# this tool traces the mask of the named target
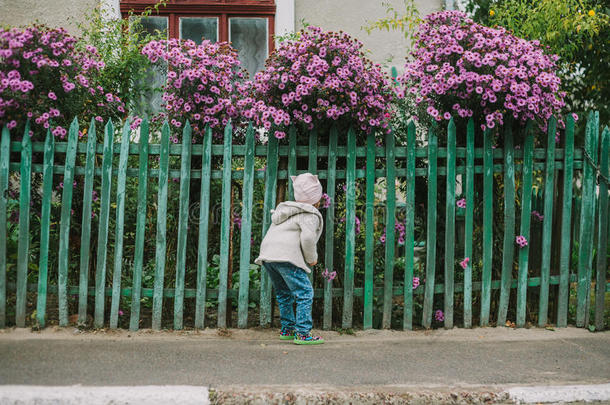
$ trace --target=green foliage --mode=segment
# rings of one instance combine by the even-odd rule
[[[280,42],[280,43],[286,41],[296,41],[300,39],[301,31],[301,30],[297,31],[288,32],[282,35],[274,35],[274,39]],[[311,24],[304,19],[300,19],[300,24],[302,28],[302,30],[306,30]]]
[[[146,56],[141,54],[142,47],[150,41],[166,38],[166,33],[158,32],[152,34],[146,31],[142,24],[142,20],[158,10],[159,6],[164,6],[166,2],[159,2],[153,7],[147,9],[144,13],[136,15],[130,12],[128,18],[108,19],[98,5],[82,21],[77,23],[78,27],[82,32],[82,39],[78,45],[84,49],[88,45],[95,46],[105,64],[99,79],[99,84],[107,90],[119,96],[129,111],[140,113],[150,113],[150,109],[146,107],[154,94],[161,91],[160,87],[155,87],[155,71]]]
[[[386,13],[387,17],[371,22],[367,21],[367,25],[362,27],[369,35],[376,30],[386,30],[384,31],[397,30],[402,32],[406,40],[412,45],[414,41],[414,34],[418,25],[421,21],[417,7],[414,0],[403,0],[404,10],[398,10],[388,2],[382,2],[382,6],[386,9]]]

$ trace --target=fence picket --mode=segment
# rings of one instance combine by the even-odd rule
[[[83,204],[81,224],[81,238],[79,288],[78,322],[84,325],[87,321],[87,313],[90,255],[91,224],[92,216],[92,198],[94,177],[95,163],[96,131],[95,119],[92,118],[89,127],[86,147],[85,168],[85,174],[83,190]]]
[[[152,330],[161,330],[162,320],[163,292],[167,245],[167,210],[168,188],[169,152],[169,142],[170,132],[169,125],[166,120],[162,128],[159,158],[158,197],[155,264],[155,271],[153,301],[152,322]],[[140,299],[132,299],[132,306],[130,324],[130,330],[137,330],[139,327]]]
[[[180,186],[179,220],[178,224],[177,247],[176,270],[174,305],[174,330],[180,330],[183,328],[183,316],[184,294],[186,263],[186,254],[188,230],[190,191],[190,179],[192,140],[192,128],[187,120],[182,132],[182,146],[181,163]]]
[[[275,208],[276,200],[277,179],[278,161],[279,157],[278,152],[278,139],[274,136],[270,136],[268,142],[266,175],[265,186],[265,192],[263,212],[263,223],[262,236],[264,237],[271,223],[271,210]],[[272,285],[268,273],[261,268],[260,314],[260,326],[268,326],[271,322],[271,297]]]
[[[6,324],[6,285],[7,263],[7,214],[9,170],[10,162],[10,133],[7,127],[3,125],[0,143],[0,328],[4,328]]]
[[[426,328],[430,328],[432,320],[436,261],[436,235],[437,213],[437,167],[438,145],[438,139],[435,126],[429,130],[428,147],[428,172],[427,221],[426,260],[426,276],[424,298],[422,320],[422,325]]]
[[[130,135],[130,124],[128,119],[123,126],[118,169],[117,183],[116,222],[114,252],[115,257],[112,284],[112,295],[110,315],[110,328],[118,328],[118,322],[122,273],[123,249],[124,224],[125,212],[126,174],[129,151]]]
[[[472,252],[473,240],[474,200],[474,173],[475,169],[474,164],[475,157],[474,138],[474,120],[470,118],[467,125],[467,135],[465,193],[466,197],[465,220],[464,230],[465,234],[464,253],[464,259],[468,259],[464,273],[464,328],[472,328],[472,273],[473,263]]]
[[[325,267],[332,273],[334,266],[334,227],[330,225],[334,224],[335,212],[336,167],[337,155],[336,156],[338,132],[336,126],[330,128],[328,152],[328,164],[327,193],[330,200],[330,204],[327,208],[326,212],[325,241]],[[332,327],[332,280],[325,280],[324,285],[324,302],[323,329],[327,330]]]
[[[597,270],[595,301],[595,327],[597,331],[602,331],[605,327],[605,321],[604,317],[605,307],[605,297],[607,280],[606,275],[608,271],[607,259],[609,223],[608,216],[608,182],[599,176],[599,191],[598,230],[597,263],[596,272]],[[609,161],[610,135],[610,131],[607,126],[602,133],[600,151],[599,170],[606,180],[610,178]]]
[[[455,245],[455,183],[456,149],[456,128],[452,117],[449,123],[448,127],[446,173],[446,208],[445,231],[445,278],[444,283],[445,289],[444,294],[444,327],[452,330],[454,322],[453,315],[454,299],[454,295]]]
[[[246,132],[246,152],[244,166],[244,175],[242,197],[242,204],[240,252],[239,285],[238,310],[238,328],[247,328],[249,302],[249,289],[251,241],[252,217],[252,209],[254,182],[254,130],[250,122]]]
[[[318,136],[317,131],[315,128],[310,131],[309,136],[309,147],[308,168],[308,172],[316,175],[317,173],[318,146]],[[314,284],[313,280],[314,274],[314,270],[313,272],[308,273],[308,277],[313,287],[313,283]]]
[[[374,193],[375,181],[375,134],[371,132],[367,136],[366,163],[366,195],[365,218],[365,264],[364,287],[364,294],[363,329],[372,329],[373,315],[374,259],[374,211],[375,197]]]
[[[569,292],[569,277],[571,253],[571,236],[572,204],[573,194],[572,189],[574,161],[574,129],[575,123],[572,114],[568,114],[566,120],[563,177],[564,175],[561,238],[560,259],[560,277],[557,316],[557,327],[566,327],[567,323]]]
[[[220,243],[219,285],[218,288],[218,312],[217,327],[222,328],[227,328],[227,292],[228,280],[230,233],[230,227],[232,226],[231,209],[231,176],[232,168],[231,164],[232,150],[232,128],[230,123],[226,125],[224,132],[224,141],[222,189],[222,205],[221,220]]]
[[[53,179],[54,143],[54,137],[48,128],[45,138],[43,162],[43,179],[41,209],[39,267],[36,314],[36,320],[39,327],[44,327],[46,322],[46,308],[48,277],[48,262],[49,244],[50,222],[50,213],[52,193]]]
[[[384,282],[384,293],[382,323],[382,328],[391,328],[392,301],[394,264],[395,256],[395,233],[396,211],[396,189],[395,184],[396,178],[395,161],[395,140],[393,132],[389,132],[386,136],[385,142],[386,150],[386,218],[385,222],[386,228],[385,255]]]
[[[415,191],[415,125],[412,119],[408,125],[407,129],[406,174],[406,194],[405,233],[405,257],[404,302],[403,329],[408,330],[413,330],[413,286],[414,264],[414,225]],[[374,189],[370,194],[374,194]]]
[[[207,292],[208,243],[209,219],[210,191],[211,164],[212,132],[211,127],[207,126],[204,131],[202,160],[200,202],[199,219],[199,226],[197,272],[197,283],[195,319],[195,328],[203,329],[205,321],[205,312]]]
[[[522,174],[521,212],[520,235],[525,237],[528,241],[530,238],[530,230],[532,199],[533,165],[533,145],[534,143],[532,129],[533,125],[532,121],[528,121],[525,131],[524,156]],[[518,273],[517,296],[516,327],[522,327],[525,325],[526,310],[528,267],[529,253],[530,246],[526,246],[519,249],[519,264]]]
[[[68,283],[69,236],[70,230],[71,213],[74,173],[74,165],[76,156],[78,137],[78,121],[75,117],[70,127],[68,134],[68,143],[65,158],[61,212],[60,227],[60,234],[58,258],[58,296],[59,326],[68,326],[68,297],[67,293]],[[109,121],[110,129],[113,124]]]
[[[483,260],[482,277],[481,300],[480,326],[489,326],[489,321],[491,294],[492,263],[493,247],[493,235],[492,231],[493,225],[493,163],[492,134],[490,129],[486,128],[484,132],[484,139],[483,164],[484,168],[483,203]]]
[[[288,132],[289,142],[288,149],[289,147],[288,164],[288,181],[287,179],[288,187],[288,200],[294,200],[294,192],[293,185],[291,180],[291,176],[297,176],[297,161],[296,157],[297,137],[296,128],[293,126],[291,126]]]
[[[585,132],[585,148],[584,153],[588,155],[592,162],[585,161],[583,169],[582,196],[580,223],[580,232],[578,262],[578,274],[576,324],[577,328],[587,326],[590,297],[590,290],[592,259],[593,235],[593,221],[595,210],[595,173],[592,164],[597,164],[597,151],[599,112],[590,112],[587,122],[587,128]]]
[[[28,120],[25,127],[22,140],[20,180],[19,217],[18,252],[17,270],[16,311],[16,326],[21,328],[25,327],[27,280],[27,273],[29,265],[29,245],[31,184],[32,145],[29,134],[30,124]]]
[[[351,127],[348,131],[348,139],[347,143],[348,147],[347,154],[346,179],[346,233],[344,277],[344,292],[342,325],[343,329],[352,328],[353,314],[352,310],[353,306],[354,279],[355,263],[355,221],[356,215],[355,211],[356,207],[356,140],[354,131]]]
[[[132,303],[130,319],[130,330],[137,330],[139,327],[140,303],[143,265],[143,257],[144,251],[147,209],[148,164],[149,144],[149,123],[147,117],[141,122],[140,129],[138,150],[139,158],[138,189],[138,199],[136,217],[136,228],[132,282]],[[162,131],[162,142],[164,140]]]
[[[515,243],[515,187],[514,164],[514,145],[512,129],[512,121],[510,118],[506,124],[504,134],[504,145],[503,149],[504,155],[504,228],[503,251],[501,278],[501,288],[498,308],[497,323],[498,326],[505,325],[507,317],[512,279]]]
[[[108,228],[110,209],[110,203],[112,179],[112,169],[114,133],[114,129],[111,120],[107,122],[104,140],[102,163],[102,176],[101,191],[100,214],[98,233],[96,268],[95,304],[94,323],[95,328],[101,328],[104,322],[105,300],[105,288],[107,257]]]
[[[543,327],[547,324],[548,316],[549,285],[551,249],[554,191],[555,153],[556,119],[552,116],[548,123],[547,153],[546,164],[544,199],[544,209],[542,250],[541,279],[539,301],[538,327]]]

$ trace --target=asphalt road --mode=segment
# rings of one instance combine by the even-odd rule
[[[24,330],[0,332],[0,384],[55,385],[188,385],[213,387],[220,386],[320,385],[340,387],[373,386],[492,386],[559,384],[597,384],[610,382],[610,332],[592,333],[574,328],[552,331],[537,329],[516,331],[506,328],[479,328],[471,330],[420,332],[394,332],[382,331],[362,332],[354,336],[340,336],[334,332],[322,333],[328,340],[325,345],[304,347],[276,340],[277,331],[234,331],[230,337],[220,337],[215,330],[184,334],[163,333],[159,334],[118,332],[74,334],[72,329],[37,334]]]

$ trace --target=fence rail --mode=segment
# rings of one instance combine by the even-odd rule
[[[255,145],[255,129],[247,127],[243,144],[233,144],[233,129],[229,124],[222,133],[222,144],[213,144],[212,129],[205,129],[202,142],[192,143],[193,132],[186,122],[180,144],[170,144],[171,129],[166,123],[152,138],[147,120],[142,123],[137,144],[130,141],[129,121],[116,131],[111,121],[104,126],[102,144],[93,136],[79,142],[77,120],[73,122],[66,142],[57,142],[48,131],[44,142],[35,142],[3,129],[0,144],[0,326],[35,324],[43,326],[52,318],[66,326],[74,313],[82,324],[92,315],[94,327],[128,325],[132,331],[148,325],[157,330],[173,322],[173,328],[203,327],[214,308],[217,327],[253,325],[252,317],[258,315],[257,325],[270,326],[273,315],[271,285],[265,272],[251,273],[257,246],[250,242],[263,236],[270,223],[270,211],[276,204],[288,176],[308,171],[320,175],[331,201],[325,212],[325,234],[319,245],[326,268],[338,270],[337,280],[325,280],[317,271],[313,278],[317,315],[323,328],[379,327],[412,329],[420,318],[422,327],[443,326],[503,325],[512,319],[522,328],[529,319],[544,327],[551,319],[559,326],[567,326],[572,301],[574,322],[579,328],[589,324],[592,285],[595,289],[594,325],[601,330],[607,321],[608,257],[608,166],[610,130],[599,131],[599,115],[591,113],[586,126],[584,148],[574,148],[575,122],[568,115],[562,148],[555,147],[555,119],[550,120],[544,148],[534,147],[534,126],[529,124],[518,147],[510,127],[503,129],[503,147],[494,148],[492,131],[484,131],[482,146],[477,148],[473,121],[462,134],[451,121],[446,133],[429,130],[426,146],[417,146],[415,124],[408,125],[405,145],[396,145],[394,134],[387,135],[381,148],[371,133],[359,147],[355,131],[340,132],[335,128],[323,134],[314,131],[305,139],[297,137],[296,128],[290,129],[286,146],[271,137],[266,145]],[[384,232],[385,242],[382,246],[377,235],[383,226],[392,231],[398,217],[404,233]],[[129,322],[120,322],[121,304],[129,306]],[[541,226],[531,224],[533,210],[541,210]],[[514,244],[517,234],[531,242],[521,249]],[[456,207],[460,188],[465,208]],[[236,206],[239,210],[240,228],[234,226]],[[285,198],[292,198],[292,185],[288,182]],[[420,275],[422,285],[414,289],[415,274]],[[87,133],[98,134],[93,120]],[[61,204],[56,189],[61,180]],[[79,224],[72,209],[81,212]],[[238,315],[232,322],[233,303]],[[434,315],[442,308],[443,320]],[[176,191],[171,181],[180,182]],[[53,307],[46,305],[52,295]],[[458,138],[467,146],[457,146]]]

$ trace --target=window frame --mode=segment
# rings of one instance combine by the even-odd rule
[[[180,38],[180,17],[218,17],[218,42],[229,42],[229,18],[235,17],[248,18],[267,18],[268,41],[267,48],[269,56],[274,50],[276,45],[274,40],[276,8],[275,0],[170,0],[165,7],[159,7],[157,11],[153,11],[152,16],[168,16],[168,38]],[[139,14],[157,3],[153,0],[120,0],[120,12],[123,18],[128,17],[130,12]]]

